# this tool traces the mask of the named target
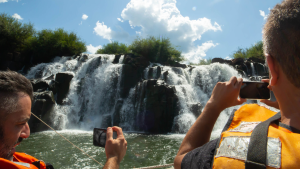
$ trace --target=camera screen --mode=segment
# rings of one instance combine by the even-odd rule
[[[270,90],[267,88],[268,84],[269,83],[257,82],[243,82],[243,85],[241,86],[240,95],[241,98],[250,99],[270,99]]]
[[[94,128],[93,135],[93,144],[94,146],[105,147],[106,139],[106,129],[96,128]],[[114,130],[113,135],[113,139],[116,139],[117,138],[117,134]]]

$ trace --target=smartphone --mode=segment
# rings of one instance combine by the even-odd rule
[[[98,128],[94,128],[93,133],[93,144],[94,146],[105,147],[106,139],[106,133],[107,129]],[[117,134],[114,130],[113,132],[113,139],[116,139],[117,138]]]
[[[254,99],[252,100],[261,99],[270,99],[270,90],[267,88],[269,84],[268,83],[260,82],[243,82],[243,83],[240,90],[240,98],[249,99]]]

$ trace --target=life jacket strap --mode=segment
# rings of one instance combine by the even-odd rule
[[[280,112],[275,115],[267,120],[263,122],[262,122],[255,127],[251,135],[247,154],[247,159],[245,162],[245,169],[266,169],[267,151],[268,131],[269,125],[273,122],[278,121],[281,117],[281,116]]]

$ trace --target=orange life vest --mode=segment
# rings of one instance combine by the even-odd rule
[[[1,158],[0,159],[0,168],[7,169],[46,169],[46,165],[43,161],[39,161],[39,160],[31,156],[24,153],[20,153],[16,152],[13,156],[14,158],[14,162]]]
[[[257,104],[246,104],[238,110],[234,112],[234,115],[230,119],[221,134],[220,141],[217,147],[216,152],[214,157],[213,168],[219,169],[225,168],[236,169],[249,168],[247,163],[250,155],[248,151],[256,148],[261,143],[259,137],[257,142],[249,141],[255,136],[251,135],[258,130],[257,128],[262,122],[275,117],[279,116],[281,115]],[[300,134],[294,133],[284,128],[279,126],[277,122],[272,122],[266,129],[267,134],[266,139],[266,163],[263,168],[277,168],[288,169],[299,168],[300,164]],[[260,164],[259,162],[254,164]]]

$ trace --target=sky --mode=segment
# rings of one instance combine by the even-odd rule
[[[36,30],[49,29],[53,30],[61,28],[67,31],[76,33],[87,46],[87,53],[94,53],[105,44],[115,41],[129,45],[136,37],[145,38],[151,36],[169,38],[171,42],[177,49],[181,51],[187,62],[197,63],[201,59],[222,58],[227,59],[231,58],[233,53],[239,48],[246,48],[250,47],[262,39],[262,29],[270,10],[282,0],[0,0],[0,13],[5,13],[17,19],[23,23],[31,22],[34,26]]]

